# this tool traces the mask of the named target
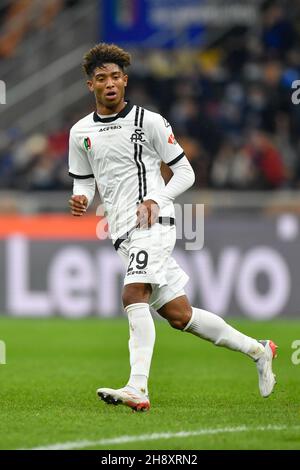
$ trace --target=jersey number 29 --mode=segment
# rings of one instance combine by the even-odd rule
[[[128,266],[127,273],[131,272],[134,268],[133,269],[134,258],[135,260],[135,265],[137,269],[145,269],[147,265],[148,261],[148,255],[146,251],[142,250],[135,255],[133,252],[130,256],[130,261]]]

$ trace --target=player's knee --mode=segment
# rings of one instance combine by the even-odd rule
[[[172,318],[168,319],[169,324],[175,329],[182,330],[186,327],[189,322],[191,318],[191,311],[187,311],[183,313],[182,313],[179,315],[174,316],[174,318]]]
[[[123,292],[122,296],[122,300],[124,308],[128,306],[129,305],[136,303],[148,303],[150,295],[151,295],[151,286],[147,284],[139,283],[135,283],[137,284],[130,284],[125,286]]]

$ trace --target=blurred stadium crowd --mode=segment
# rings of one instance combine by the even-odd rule
[[[195,187],[202,188],[239,189],[263,189],[300,188],[300,105],[292,104],[292,82],[300,78],[300,1],[289,2],[289,9],[283,7],[284,2],[268,2],[263,5],[259,21],[253,28],[234,27],[204,50],[158,51],[132,50],[133,62],[130,73],[130,83],[128,97],[134,102],[161,113],[170,121],[178,139],[195,169],[196,177]],[[0,188],[35,190],[68,189],[72,185],[67,173],[68,134],[72,124],[82,116],[92,111],[92,100],[87,105],[76,109],[73,115],[65,119],[65,125],[48,134],[37,132],[24,138],[18,129],[11,128],[2,135],[0,148]],[[43,16],[39,15],[39,27],[47,27],[61,8],[69,7],[73,3],[60,0],[49,2],[37,2],[44,12]],[[29,23],[23,10],[19,36],[9,40],[0,40],[0,54],[7,61],[24,35],[28,34]],[[9,27],[5,28],[5,22],[17,11],[5,11],[1,18],[2,30],[9,36]],[[28,6],[32,1],[17,2]]]
[[[54,19],[63,8],[70,8],[82,0],[20,0],[13,2],[3,2],[3,5],[0,5],[0,25],[1,29],[0,40],[0,58],[7,58],[13,55],[15,50],[22,40],[24,36],[34,32],[35,30],[49,27]]]

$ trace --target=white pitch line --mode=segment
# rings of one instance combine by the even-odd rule
[[[156,433],[140,435],[131,435],[133,436],[126,435],[113,438],[102,439],[91,441],[93,440],[85,440],[61,443],[36,447],[26,450],[66,450],[81,449],[89,447],[104,446],[147,441],[176,438],[183,438],[197,436],[220,434],[245,432],[256,431],[272,431],[295,430],[300,429],[300,426],[295,426],[289,427],[285,425],[273,425],[253,427],[249,427],[245,425],[235,427],[216,428],[208,429],[201,429],[194,431],[184,431],[173,433]]]

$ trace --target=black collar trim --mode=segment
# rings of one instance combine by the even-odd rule
[[[127,103],[125,107],[115,116],[114,117],[102,118],[96,113],[98,112],[94,112],[93,118],[94,122],[98,122],[107,123],[112,122],[120,118],[125,118],[133,108],[133,106],[127,99]]]

